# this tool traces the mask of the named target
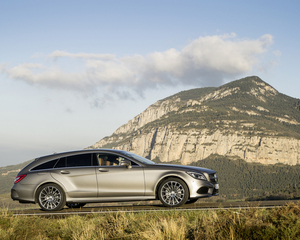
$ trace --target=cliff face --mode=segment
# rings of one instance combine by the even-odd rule
[[[282,163],[292,165],[300,164],[300,140],[282,137],[278,137],[242,136],[239,132],[232,134],[228,134],[217,131],[212,134],[207,134],[206,130],[199,132],[191,130],[183,133],[175,131],[167,127],[155,129],[151,132],[133,138],[130,142],[116,146],[115,148],[133,152],[139,155],[144,156],[152,160],[158,158],[161,162],[179,161],[183,164],[188,164],[192,162],[204,159],[212,154],[217,154],[227,156],[237,156],[248,162],[258,162],[264,164],[271,164]],[[112,138],[105,141],[101,141],[92,146],[95,148],[101,148],[110,141],[114,141]]]
[[[144,111],[142,113],[135,117],[126,124],[123,125],[114,132],[114,134],[121,134],[135,131],[144,126],[148,123],[156,120],[163,116],[169,112],[178,110],[178,106],[175,105],[177,104],[172,104],[172,102],[168,100],[164,101],[158,102],[149,107]],[[180,99],[177,100],[180,101]]]
[[[282,163],[292,165],[300,164],[300,112],[298,108],[299,100],[291,98],[280,93],[257,77],[249,77],[222,86],[218,88],[195,89],[188,91],[182,92],[153,104],[143,112],[119,128],[110,136],[104,138],[90,148],[115,148],[130,151],[153,160],[164,162],[177,161],[185,164],[204,159],[212,154],[216,154],[241,158],[249,162],[257,162],[265,164],[271,164]]]

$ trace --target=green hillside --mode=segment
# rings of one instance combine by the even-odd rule
[[[0,167],[0,194],[6,193],[10,192],[10,190],[14,183],[14,180],[18,172],[28,164],[34,160],[30,160],[23,163],[15,165],[11,165],[4,167]]]
[[[213,169],[216,171],[219,178],[220,190],[220,196],[227,199],[264,198],[274,196],[281,196],[285,198],[300,198],[300,165],[292,166],[281,164],[269,165],[265,165],[258,163],[248,163],[241,159],[234,160],[223,156],[216,155],[212,155],[204,160],[196,162],[191,165]]]
[[[179,98],[184,101],[187,101],[191,99],[195,99],[195,100],[200,98],[213,91],[217,89],[216,87],[207,87],[203,88],[199,88],[183,91],[180,92],[174,95],[168,97],[161,100],[159,101],[172,100]]]

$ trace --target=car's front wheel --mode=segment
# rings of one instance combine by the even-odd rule
[[[42,210],[49,211],[56,211],[61,210],[65,206],[66,200],[65,194],[62,188],[56,184],[52,183],[48,184],[46,184],[40,187],[37,192],[37,201]]]
[[[161,184],[158,191],[158,196],[163,205],[169,207],[178,207],[184,204],[185,204],[188,199],[189,195],[188,189],[186,185],[182,180],[175,178],[169,178],[165,180],[161,183]]]

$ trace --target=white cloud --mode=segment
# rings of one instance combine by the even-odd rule
[[[8,68],[6,64],[2,64],[2,67],[0,68],[1,72],[6,73],[10,79],[21,80],[26,82],[30,84],[42,85],[47,87],[56,88],[60,88],[70,90],[77,90],[79,91],[86,90],[87,86],[89,85],[87,81],[82,81],[83,78],[85,78],[85,74],[71,73],[67,73],[58,69],[60,68],[47,67],[40,64],[29,63],[25,63],[12,68]]]
[[[181,84],[187,84],[195,86],[217,86],[223,83],[226,78],[233,78],[248,73],[255,66],[259,67],[264,65],[262,59],[269,46],[273,43],[273,37],[268,34],[264,35],[258,39],[250,40],[237,39],[236,35],[233,33],[226,35],[199,37],[180,50],[172,48],[163,52],[157,52],[151,53],[146,56],[136,55],[117,58],[112,54],[71,53],[64,51],[55,51],[47,56],[47,59],[51,59],[56,60],[60,58],[80,59],[84,68],[82,72],[76,72],[74,65],[74,72],[65,71],[58,60],[50,63],[51,66],[32,63],[26,63],[10,68],[5,64],[0,64],[0,71],[7,74],[9,78],[14,79],[22,80],[32,84],[44,85],[48,87],[87,92],[97,89],[104,89],[104,92],[127,93],[119,95],[128,98],[130,92],[134,91],[142,94],[142,92],[148,88],[154,88],[159,86]],[[73,62],[69,59],[71,67]],[[43,56],[41,53],[35,56]],[[100,104],[96,101],[95,105]]]
[[[56,60],[59,58],[66,57],[77,59],[96,59],[111,60],[115,59],[115,55],[111,54],[101,54],[79,53],[73,54],[75,53],[71,53],[64,51],[54,51],[54,52],[50,54],[46,57],[51,58],[52,58]]]

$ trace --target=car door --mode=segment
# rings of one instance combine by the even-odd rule
[[[61,183],[65,188],[68,195],[73,198],[82,198],[97,197],[98,187],[97,189],[96,172],[97,167],[92,165],[92,154],[82,154],[65,157],[60,159],[55,166],[51,171],[52,177]]]
[[[98,185],[98,197],[121,197],[140,196],[144,196],[145,189],[144,176],[144,168],[131,160],[131,169],[120,165],[121,161],[126,158],[113,154],[106,154],[102,153],[96,155],[99,160],[99,166],[96,170],[97,179]]]

